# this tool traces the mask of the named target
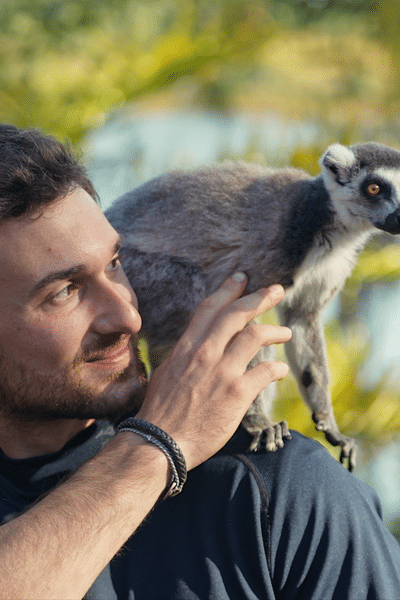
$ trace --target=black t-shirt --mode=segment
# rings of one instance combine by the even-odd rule
[[[284,448],[274,453],[249,454],[244,451],[248,443],[247,434],[240,430],[220,453],[190,472],[182,493],[160,503],[93,584],[85,597],[89,600],[255,600],[400,600],[400,546],[381,521],[379,501],[373,490],[348,472],[330,456],[321,445],[295,432]],[[56,454],[17,461],[0,454],[0,519],[8,521],[100,450],[113,434],[112,426],[99,422],[81,433]]]

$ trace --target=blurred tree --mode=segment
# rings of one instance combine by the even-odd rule
[[[147,93],[170,85],[178,79],[196,75],[202,82],[202,94],[206,104],[225,105],[229,78],[218,77],[221,70],[234,71],[238,66],[250,63],[261,44],[273,34],[275,28],[263,0],[229,2],[204,0],[154,0],[150,2],[130,0],[90,0],[62,2],[55,0],[3,0],[0,9],[0,101],[1,119],[21,126],[36,125],[59,136],[77,141],[87,132],[103,123],[111,111]]]
[[[77,141],[93,128],[103,124],[112,112],[139,98],[149,99],[154,93],[172,88],[176,91],[168,99],[169,103],[188,101],[204,107],[223,110],[247,107],[278,110],[296,118],[321,117],[336,129],[344,124],[366,125],[375,122],[382,127],[382,117],[388,113],[387,99],[392,98],[397,85],[399,47],[394,24],[399,17],[397,2],[361,0],[150,0],[4,0],[0,5],[0,119],[24,126],[34,123],[52,133]],[[385,134],[393,135],[392,125]]]
[[[374,8],[377,3],[373,0],[278,0],[272,3],[272,14],[277,18],[287,22],[290,26],[298,28],[303,28],[309,24],[318,21],[330,19],[336,16],[365,15],[370,13]]]

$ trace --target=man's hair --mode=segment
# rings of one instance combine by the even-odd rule
[[[85,169],[74,156],[70,147],[34,128],[23,130],[8,124],[0,125],[0,220],[25,216],[37,211],[55,200],[63,197],[76,188],[82,187],[97,203],[98,197]]]

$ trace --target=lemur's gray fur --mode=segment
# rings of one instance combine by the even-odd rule
[[[287,358],[318,430],[322,430],[329,442],[342,447],[341,460],[348,459],[350,469],[354,468],[356,449],[354,441],[339,432],[333,413],[329,391],[329,377],[320,312],[342,287],[356,260],[357,255],[371,234],[379,230],[400,234],[400,152],[380,144],[368,143],[346,147],[339,144],[332,144],[321,158],[322,173],[314,178],[305,172],[294,168],[272,169],[244,162],[215,165],[188,172],[173,172],[156,178],[119,198],[105,214],[124,238],[122,265],[138,297],[143,323],[143,333],[153,345],[171,345],[180,337],[201,300],[214,291],[235,271],[242,270],[249,276],[247,293],[278,282],[286,288],[286,296],[278,307],[281,323],[293,329],[293,338],[286,346]],[[243,421],[245,428],[254,435],[253,450],[263,441],[270,451],[282,446],[282,437],[290,437],[285,422],[274,424],[266,415],[264,397],[257,399]],[[263,349],[254,362],[268,356]]]

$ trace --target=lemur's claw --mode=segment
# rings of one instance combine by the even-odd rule
[[[284,446],[284,439],[291,439],[290,430],[289,432],[287,421],[282,421],[278,423],[272,423],[262,430],[256,432],[252,432],[253,438],[249,448],[250,452],[256,452],[264,448],[268,452],[274,452]]]
[[[351,472],[355,469],[356,463],[357,447],[354,439],[344,435],[339,432],[335,424],[330,423],[329,415],[325,413],[313,413],[312,417],[315,423],[315,426],[318,431],[323,431],[328,442],[334,446],[341,446],[340,462],[343,464],[348,461],[347,469]]]
[[[330,422],[330,418],[328,413],[319,412],[315,412],[312,414],[313,422],[314,420],[316,430],[325,432],[332,428],[332,423]]]
[[[355,468],[356,464],[357,448],[355,441],[349,437],[350,443],[345,444],[342,448],[340,456],[340,461],[343,465],[347,459],[348,461],[348,469],[351,473]]]

